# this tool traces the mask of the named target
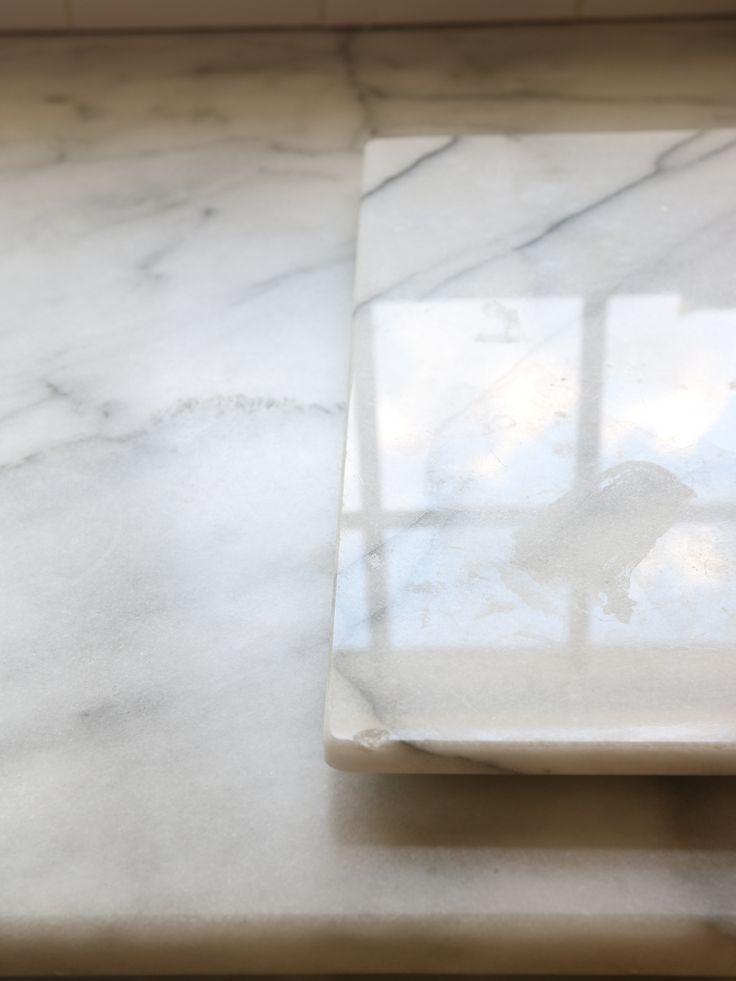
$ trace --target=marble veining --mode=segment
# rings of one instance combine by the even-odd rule
[[[451,133],[710,129],[736,126],[736,25],[695,23],[556,28],[12,39],[0,41],[0,261],[2,268],[0,374],[0,970],[7,975],[387,971],[736,974],[736,791],[728,779],[582,779],[354,775],[335,772],[323,762],[321,731],[347,391],[354,239],[362,149],[367,136],[436,136],[438,149]],[[693,266],[702,245],[713,264],[727,261],[710,246],[729,226],[714,194],[709,229],[689,244]],[[421,270],[423,256],[390,263],[361,295],[391,287],[395,274]],[[427,289],[489,254],[482,239],[425,285]],[[424,242],[427,260],[438,263],[440,242]],[[697,475],[675,475],[697,491]]]
[[[729,268],[736,254],[735,129],[377,140],[367,148],[358,255],[354,364],[335,611],[333,674],[327,710],[327,758],[346,768],[405,770],[488,768],[502,772],[736,773],[736,509],[736,296]]]

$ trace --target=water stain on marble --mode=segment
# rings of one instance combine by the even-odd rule
[[[163,701],[156,693],[138,692],[122,698],[103,698],[76,712],[75,719],[78,728],[87,736],[107,735],[111,737],[124,730],[141,725],[140,721],[161,711]]]
[[[635,604],[629,593],[632,573],[658,541],[682,515],[684,508],[695,492],[664,467],[646,461],[628,461],[605,471],[592,483],[568,492],[549,505],[535,520],[517,533],[513,563],[542,585],[557,581],[566,581],[605,596],[604,612],[614,616],[624,624],[630,621]]]

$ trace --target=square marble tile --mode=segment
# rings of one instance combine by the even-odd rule
[[[379,140],[367,148],[360,222],[354,329],[354,352],[326,731],[327,758],[333,765],[354,770],[564,773],[736,773],[736,254],[736,131],[597,133]]]

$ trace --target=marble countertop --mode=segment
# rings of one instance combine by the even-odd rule
[[[361,148],[368,135],[427,135],[454,132],[710,128],[736,125],[736,22],[410,31],[3,40],[0,60],[2,315],[0,342],[0,604],[0,972],[5,973],[419,971],[736,974],[736,784],[727,778],[693,779],[353,775],[332,771],[323,763],[321,737],[347,382],[352,265]]]

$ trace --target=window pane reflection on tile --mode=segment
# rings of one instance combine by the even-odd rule
[[[358,769],[413,769],[420,750],[423,768],[582,772],[736,772],[736,651],[736,297],[732,279],[735,133],[574,134],[378,142],[369,152],[362,214],[348,471],[362,491],[360,510],[346,497],[336,598],[338,620],[347,607],[361,610],[359,646],[335,643],[333,664],[343,705],[328,705],[328,747]],[[385,735],[368,753],[355,734],[378,731]]]

